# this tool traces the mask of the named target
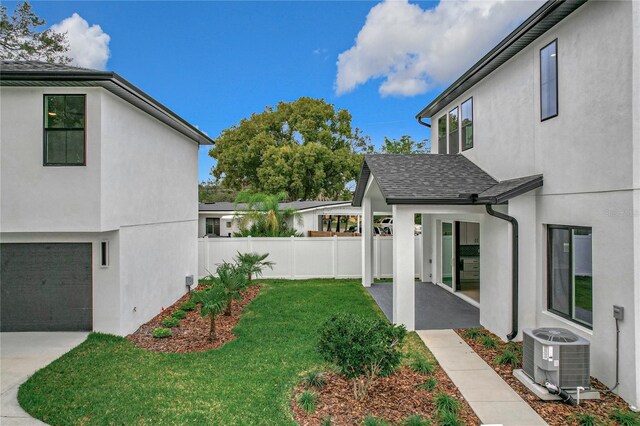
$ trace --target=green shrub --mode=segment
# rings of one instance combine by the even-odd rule
[[[484,332],[482,328],[471,328],[466,331],[463,335],[463,337],[471,339],[476,339],[484,335]]]
[[[207,291],[197,292],[194,297],[195,302],[201,305],[200,313],[201,317],[209,317],[210,326],[209,339],[214,341],[216,337],[215,317],[223,312],[227,306],[229,297],[222,283],[215,280]]]
[[[180,305],[180,309],[184,311],[193,311],[195,310],[197,305],[193,300],[190,300],[185,302]]]
[[[481,342],[484,347],[489,348],[495,348],[497,347],[497,343],[495,339],[493,337],[489,336],[484,336],[482,337],[481,338]]]
[[[306,373],[303,380],[305,384],[310,387],[314,387],[318,388],[323,387],[326,383],[323,372],[317,370],[313,370]]]
[[[508,350],[518,355],[522,354],[522,346],[519,344],[515,342],[511,341],[512,342],[508,342],[505,346],[505,350]]]
[[[428,392],[432,392],[435,388],[437,384],[437,380],[435,378],[431,377],[430,377],[422,383],[418,385],[421,388],[428,391]]]
[[[609,418],[614,421],[618,424],[624,426],[636,426],[640,425],[640,415],[632,412],[628,410],[615,409],[610,412]]]
[[[580,426],[598,426],[604,424],[595,415],[587,413],[577,413],[572,416],[574,421]]]
[[[456,414],[456,415],[460,412],[461,404],[459,400],[443,392],[439,392],[435,398],[435,404],[439,412],[442,414],[446,412]]]
[[[178,309],[173,312],[172,315],[173,318],[182,319],[186,318],[187,314],[184,310]]]
[[[429,419],[426,419],[419,415],[413,415],[404,420],[402,424],[405,426],[427,426],[431,423]]]
[[[343,313],[332,316],[319,328],[319,339],[317,347],[320,354],[324,359],[337,365],[341,374],[352,382],[355,397],[359,400],[366,398],[368,389],[375,378],[387,376],[399,366],[402,356],[399,347],[407,333],[404,326],[396,326],[381,318],[370,318],[349,313]]]
[[[298,399],[298,402],[301,408],[307,413],[313,413],[315,410],[316,395],[312,392],[308,390],[304,390],[300,395]]]
[[[329,417],[322,419],[322,425],[325,426],[331,426],[331,418]]]
[[[167,317],[163,319],[162,324],[165,327],[171,328],[176,327],[178,327],[180,322],[179,319],[172,317]]]
[[[370,415],[366,416],[363,421],[363,426],[385,426],[388,424],[383,420]]]
[[[172,335],[172,333],[170,329],[166,328],[158,327],[160,328],[155,328],[152,333],[153,338],[166,338]]]
[[[416,372],[423,375],[431,374],[435,368],[434,364],[421,356],[416,356],[411,363],[411,368]]]
[[[458,415],[455,413],[447,411],[440,411],[438,417],[438,424],[441,426],[463,426],[462,420],[459,420]]]
[[[513,367],[517,367],[520,361],[519,356],[515,353],[505,348],[504,352],[500,355],[496,357],[495,362],[501,365],[510,365]]]

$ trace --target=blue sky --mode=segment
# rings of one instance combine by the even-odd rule
[[[415,122],[415,114],[425,106],[449,83],[533,10],[520,8],[484,41],[461,61],[459,55],[442,63],[454,63],[452,69],[416,64],[415,57],[428,57],[436,49],[414,53],[403,40],[409,40],[421,47],[434,40],[428,23],[442,21],[434,10],[438,2],[405,3],[384,7],[377,2],[354,1],[346,2],[271,1],[255,2],[31,2],[35,12],[53,26],[76,13],[91,26],[98,25],[108,36],[109,58],[104,68],[118,73],[214,138],[223,130],[247,116],[281,100],[290,101],[302,96],[322,98],[352,113],[354,126],[359,127],[378,146],[386,137],[397,138],[406,134],[418,139],[429,138],[429,130]],[[375,6],[381,17],[398,16],[400,21],[405,17],[420,26],[418,32],[402,22],[386,39],[387,24],[366,19]],[[199,155],[199,179],[206,180],[213,162],[204,146]],[[341,80],[346,88],[338,96],[336,89],[339,54],[354,48],[350,57],[343,58]],[[464,0],[460,5],[460,19],[475,12]],[[391,88],[385,92],[381,83],[388,80]],[[433,23],[433,31],[447,31]]]

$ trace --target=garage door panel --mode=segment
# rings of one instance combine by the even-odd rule
[[[87,243],[13,244],[0,244],[0,258],[2,289],[0,328],[4,331],[53,331],[92,330],[92,287],[91,244]]]

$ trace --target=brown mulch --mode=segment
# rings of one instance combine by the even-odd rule
[[[500,365],[495,362],[496,357],[502,354],[506,345],[500,338],[483,328],[483,333],[493,337],[497,343],[497,348],[486,348],[479,339],[466,338],[464,334],[469,330],[460,329],[455,330],[466,343],[510,385],[550,426],[578,425],[574,416],[580,413],[595,415],[606,425],[613,425],[617,424],[608,418],[611,410],[616,409],[628,410],[628,405],[622,398],[611,392],[600,393],[600,400],[581,400],[579,406],[573,407],[559,401],[544,401],[539,399],[524,386],[512,373],[514,368],[519,370],[522,366],[513,367],[509,365]],[[595,389],[604,390],[608,388],[592,376],[590,385]],[[517,342],[521,349],[523,343]]]
[[[219,315],[215,319],[216,335],[216,340],[209,340],[210,321],[208,317],[201,317],[199,304],[195,311],[187,311],[187,317],[181,320],[179,327],[171,328],[172,336],[165,338],[152,338],[152,333],[155,328],[163,327],[162,323],[163,319],[170,316],[175,310],[179,309],[181,304],[189,300],[191,294],[186,294],[171,306],[143,325],[135,332],[127,336],[128,340],[134,343],[137,347],[151,351],[180,353],[199,352],[215,349],[236,338],[232,330],[240,320],[243,309],[260,293],[260,285],[253,285],[242,292],[242,299],[233,301],[231,316]]]
[[[350,381],[331,371],[324,373],[326,385],[320,388],[308,388],[300,384],[294,391],[291,407],[295,419],[301,426],[322,425],[324,420],[330,418],[332,425],[361,425],[364,418],[370,415],[393,424],[399,424],[409,416],[418,415],[433,419],[437,418],[436,408],[433,400],[436,394],[442,391],[457,398],[461,403],[461,410],[458,417],[463,425],[480,425],[479,420],[445,372],[437,365],[432,375],[421,375],[405,365],[388,377],[377,379],[370,387],[367,400],[359,401],[355,399]],[[299,396],[306,388],[316,393],[316,411],[311,414],[305,413],[297,402]],[[417,386],[424,382],[429,377],[435,377],[438,383],[432,393]]]

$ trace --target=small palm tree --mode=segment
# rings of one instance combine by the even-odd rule
[[[226,308],[225,315],[230,317],[231,313],[233,299],[237,300],[241,299],[241,292],[247,287],[248,283],[245,273],[238,265],[224,262],[218,266],[216,271],[220,282],[228,297],[228,302]]]
[[[210,329],[209,340],[215,340],[216,336],[215,329],[215,317],[223,312],[229,303],[229,296],[222,284],[214,281],[210,287],[206,290],[201,291],[194,293],[194,299],[196,302],[201,304],[201,313],[202,317],[209,317],[210,321]]]
[[[280,204],[286,197],[286,193],[281,193],[274,195],[244,191],[238,195],[236,202],[236,215],[235,220],[238,224],[241,230],[234,235],[242,237],[250,236],[257,237],[276,237],[299,236],[298,232],[289,226],[289,220],[295,220],[301,223],[301,215],[295,210],[291,208],[281,208]],[[240,204],[246,204],[241,209]]]
[[[264,268],[268,268],[273,269],[275,263],[270,261],[264,261],[270,254],[246,253],[241,253],[239,251],[234,259],[238,266],[246,275],[249,282],[251,282],[252,278],[262,276]]]

